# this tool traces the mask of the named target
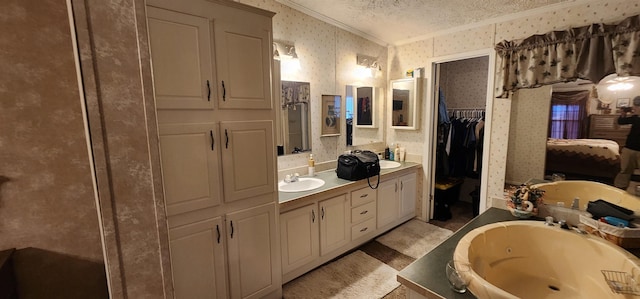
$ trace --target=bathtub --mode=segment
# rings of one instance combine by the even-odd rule
[[[628,298],[624,295],[614,293],[609,287],[601,270],[621,271],[630,274],[637,282],[640,277],[640,260],[626,251],[599,238],[559,228],[559,226],[548,227],[541,221],[509,221],[486,225],[475,229],[466,234],[458,243],[454,252],[454,260],[456,264],[470,264],[471,270],[466,276],[471,280],[468,289],[478,298]]]
[[[559,201],[567,208],[571,207],[574,198],[578,197],[580,201],[579,209],[584,211],[588,202],[601,199],[626,208],[632,210],[636,215],[640,215],[640,198],[621,189],[608,185],[597,182],[590,181],[568,180],[532,185],[546,191],[543,197],[543,202],[548,205],[557,205]]]

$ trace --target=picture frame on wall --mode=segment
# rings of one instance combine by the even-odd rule
[[[630,99],[628,98],[619,98],[618,100],[617,98],[616,107],[618,108],[625,107],[629,107],[630,105]]]
[[[322,108],[321,121],[322,125],[321,130],[321,137],[332,136],[337,136],[341,134],[340,130],[341,126],[340,122],[341,118],[341,95],[322,95]]]

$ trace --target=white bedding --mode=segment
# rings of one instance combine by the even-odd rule
[[[547,142],[547,149],[552,150],[582,154],[590,156],[595,156],[604,158],[610,160],[615,160],[619,159],[619,146],[615,141],[603,139],[557,139],[549,138]]]

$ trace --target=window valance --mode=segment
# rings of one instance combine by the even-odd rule
[[[495,48],[501,61],[501,66],[498,72],[497,88],[496,93],[497,97],[508,97],[509,93],[522,88],[534,88],[539,86],[585,79],[597,83],[608,74],[615,73],[621,76],[640,76],[640,14],[627,18],[616,24],[597,24],[569,29],[565,31],[554,31],[544,34],[532,36],[524,39],[511,41],[503,41],[497,44]]]

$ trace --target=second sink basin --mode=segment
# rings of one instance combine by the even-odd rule
[[[386,169],[395,168],[400,166],[402,165],[398,162],[385,160],[380,160],[379,162],[381,170],[382,169]]]
[[[313,190],[323,186],[326,182],[324,180],[316,178],[307,178],[303,177],[298,179],[298,181],[289,183],[282,181],[278,182],[278,190],[281,192],[300,192]]]

